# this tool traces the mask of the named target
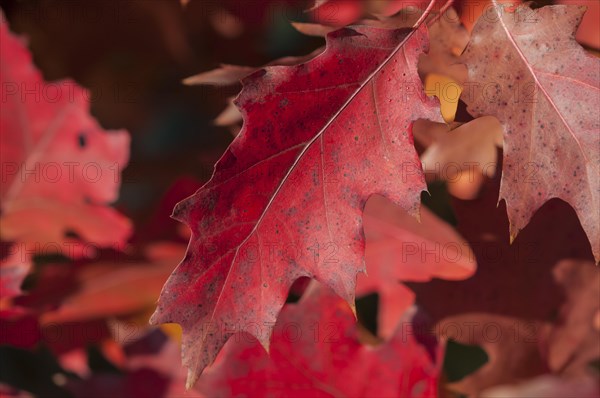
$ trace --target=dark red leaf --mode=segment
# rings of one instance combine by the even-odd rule
[[[307,63],[292,67],[272,66],[259,71],[244,80],[244,89],[236,101],[244,116],[244,128],[217,164],[212,179],[192,197],[175,207],[174,217],[190,226],[192,238],[185,258],[166,283],[152,323],[175,322],[183,325],[183,361],[190,371],[189,385],[193,383],[241,323],[273,324],[295,279],[304,276],[313,277],[331,288],[353,306],[356,274],[364,270],[364,241],[362,229],[362,209],[372,193],[386,196],[410,214],[418,215],[420,196],[425,187],[419,160],[413,145],[411,123],[420,118],[440,119],[436,101],[425,97],[416,69],[418,58],[428,47],[425,30],[387,30],[369,27],[357,27],[333,32],[327,37],[327,50]],[[205,334],[206,327],[216,323],[224,333]],[[270,332],[256,337],[268,348]]]

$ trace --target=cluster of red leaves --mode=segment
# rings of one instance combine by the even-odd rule
[[[600,207],[599,62],[574,40],[584,10],[576,7],[493,6],[468,35],[446,4],[433,14],[434,1],[331,1],[317,1],[311,12],[317,24],[295,24],[302,33],[326,37],[326,46],[305,57],[284,58],[262,68],[228,66],[192,77],[186,83],[228,85],[242,80],[243,89],[220,123],[244,125],[217,164],[212,178],[194,194],[176,205],[173,216],[192,230],[187,252],[181,243],[149,245],[143,238],[134,244],[144,255],[116,270],[97,260],[73,273],[80,289],[55,303],[36,303],[36,294],[14,300],[31,261],[18,245],[57,243],[62,253],[80,259],[83,242],[121,249],[129,233],[129,223],[106,204],[115,200],[119,179],[107,174],[98,184],[76,181],[67,173],[51,184],[40,183],[27,171],[67,162],[101,163],[100,169],[120,171],[127,163],[127,133],[103,131],[89,115],[84,92],[71,82],[73,97],[49,104],[12,95],[10,83],[47,85],[33,67],[25,46],[1,22],[3,98],[14,98],[2,106],[2,239],[11,242],[0,266],[4,326],[3,342],[29,348],[46,337],[42,333],[25,342],[17,336],[24,322],[47,324],[110,317],[129,314],[150,304],[178,258],[184,257],[163,288],[152,322],[181,324],[182,354],[189,388],[204,396],[375,396],[428,397],[451,391],[486,396],[576,392],[578,396],[594,396],[598,381],[588,365],[600,357],[597,261],[600,256]],[[180,351],[159,332],[143,335],[110,358],[126,372],[119,377],[90,373],[81,357],[61,356],[61,364],[81,376],[68,382],[71,393],[82,397],[89,391],[131,396],[179,394],[184,381],[180,366],[169,366]],[[452,200],[459,226],[453,228],[420,205],[427,178],[446,179],[438,165],[476,163],[479,170],[468,200]],[[448,339],[483,347],[490,361],[457,383],[447,383],[441,371]],[[473,121],[444,125],[438,101],[427,96],[422,80],[444,74],[462,88],[461,99]],[[355,297],[379,294],[378,335],[374,336],[355,321]],[[130,295],[122,287],[149,286],[148,296]],[[166,202],[183,197],[196,183],[184,184]],[[157,384],[141,391],[139,382],[151,372]],[[501,166],[490,171],[482,165],[495,162],[502,146]],[[290,290],[302,296],[296,304],[285,304]],[[486,334],[489,324],[500,332],[493,340]],[[328,8],[343,11],[331,22]]]
[[[425,26],[420,18],[413,29],[405,29],[397,19],[385,18],[327,33],[327,47],[317,57],[297,60],[297,65],[263,67],[242,80],[244,88],[235,101],[244,119],[243,129],[216,165],[212,179],[193,196],[177,205],[174,215],[193,230],[187,255],[166,284],[152,322],[176,322],[183,326],[183,361],[189,370],[188,383],[191,387],[240,325],[274,325],[292,283],[301,276],[311,277],[332,289],[352,307],[354,303],[356,274],[364,270],[363,209],[368,198],[376,193],[385,196],[410,215],[417,215],[425,180],[413,143],[412,123],[418,119],[440,120],[436,105],[424,95],[416,65],[428,46]],[[491,115],[499,119],[504,135],[504,157],[499,198],[507,203],[511,240],[525,227],[536,210],[551,198],[560,198],[573,206],[598,258],[600,251],[598,176],[600,140],[596,110],[600,108],[598,60],[587,54],[573,38],[584,11],[578,7],[511,8],[498,6],[475,26],[470,41],[459,60],[469,69],[465,80],[458,83],[471,88],[462,97],[472,117]],[[272,328],[268,326],[253,334],[267,350],[271,340]],[[208,75],[222,78],[250,71],[228,67]],[[530,98],[513,99],[515,88],[531,87]],[[212,82],[204,74],[193,79],[201,83]],[[328,31],[303,25],[305,32]],[[492,100],[483,89],[490,87],[496,92]],[[285,247],[297,248],[293,256],[286,255]],[[218,332],[206,333],[207,328],[216,325]],[[350,13],[342,20],[359,19]],[[567,66],[566,53],[575,65]]]
[[[138,397],[178,395],[183,389],[179,376],[179,350],[175,343],[165,344],[165,333],[148,329],[147,320],[164,282],[185,250],[184,239],[168,217],[174,204],[197,189],[201,184],[195,180],[181,179],[163,199],[163,205],[144,231],[132,235],[131,221],[110,205],[117,199],[122,179],[122,171],[128,164],[130,137],[128,131],[105,131],[90,114],[91,93],[70,80],[47,82],[34,64],[25,39],[11,33],[2,13],[0,13],[0,76],[2,92],[0,111],[0,158],[2,162],[0,229],[0,348],[2,360],[0,380],[0,396],[25,396],[31,393],[41,396],[131,396]],[[110,360],[107,369],[97,369],[93,363],[96,356]],[[158,366],[161,356],[171,354],[169,370]],[[87,352],[90,345],[99,346],[100,353]],[[27,290],[21,288],[28,275]]]

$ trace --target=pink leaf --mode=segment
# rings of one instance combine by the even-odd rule
[[[126,131],[105,131],[89,114],[89,94],[70,80],[47,84],[32,63],[31,56],[21,40],[10,33],[4,17],[0,15],[1,60],[0,77],[2,84],[2,99],[0,133],[0,147],[2,162],[2,183],[0,187],[2,232],[2,240],[24,242],[29,250],[48,252],[50,247],[69,255],[74,245],[65,236],[65,232],[74,232],[84,241],[94,245],[120,247],[130,233],[130,221],[106,205],[117,199],[121,173],[128,160],[129,137]]]
[[[600,260],[600,169],[600,122],[597,115],[600,104],[600,59],[587,54],[575,40],[574,35],[584,11],[582,7],[554,6],[533,10],[526,6],[520,6],[515,11],[496,5],[475,26],[471,41],[461,59],[468,65],[470,88],[464,98],[469,112],[475,116],[491,115],[499,118],[504,130],[504,160],[500,198],[506,200],[512,239],[526,226],[535,211],[551,198],[559,198],[569,203],[575,210],[590,241],[596,260]]]
[[[420,222],[403,211],[388,200],[380,196],[373,196],[367,203],[363,216],[366,244],[365,258],[368,275],[359,275],[357,287],[357,296],[373,293],[379,293],[378,335],[386,338],[392,335],[399,319],[414,302],[414,293],[400,282],[425,282],[435,277],[451,280],[459,280],[468,278],[474,273],[476,265],[474,257],[469,246],[452,227],[438,218],[426,208],[422,208]]]

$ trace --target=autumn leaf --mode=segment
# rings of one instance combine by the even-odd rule
[[[595,1],[581,0],[558,0],[556,3],[559,4],[585,6],[587,10],[580,25],[576,35],[577,40],[584,45],[589,46],[596,50],[600,49],[600,27],[597,22],[600,17],[600,3]]]
[[[273,324],[293,282],[301,276],[315,277],[353,305],[356,274],[364,270],[364,242],[362,230],[362,210],[368,197],[376,193],[387,197],[413,216],[418,214],[420,195],[425,186],[418,158],[412,143],[411,123],[418,118],[440,119],[434,100],[425,97],[416,69],[418,57],[428,47],[424,30],[385,30],[368,27],[338,30],[329,35],[326,51],[307,63],[291,67],[268,67],[244,79],[244,89],[236,101],[244,116],[244,128],[217,164],[212,179],[193,196],[175,206],[174,217],[191,227],[192,238],[185,258],[165,284],[152,323],[177,322],[183,327],[183,360],[189,371],[188,385],[192,385],[204,368],[209,365],[237,326],[250,322]],[[216,322],[223,334],[203,334],[202,330]],[[257,337],[266,348],[270,342],[268,330]]]
[[[454,9],[448,8],[441,17],[438,13],[432,13],[428,20],[432,23],[428,27],[431,45],[428,52],[420,57],[418,65],[419,75],[424,76],[434,73],[444,73],[444,75],[453,77],[452,84],[458,87],[456,81],[461,82],[465,80],[466,70],[464,65],[460,64],[456,55],[462,52],[468,41],[469,36],[465,29],[460,26],[459,20]],[[308,61],[323,52],[323,48],[318,48],[305,56],[290,56],[277,59],[261,67],[254,67],[224,64],[217,68],[184,79],[184,85],[199,85],[232,86],[237,84],[245,77],[267,66],[278,65],[297,65]],[[382,15],[375,19],[368,19],[360,20],[357,24],[389,29],[410,28],[419,18],[424,11],[414,8],[404,8],[413,4],[393,2],[403,10],[390,16]],[[215,118],[214,124],[218,126],[230,127],[234,136],[239,132],[238,123],[242,123],[242,115],[233,102],[233,97],[228,100],[226,108]],[[314,23],[291,22],[291,25],[302,34],[313,36],[324,37],[337,28],[331,26]],[[435,93],[441,100],[445,99],[447,88],[442,86],[443,93]],[[444,102],[442,102],[442,114],[444,114]],[[452,103],[455,112],[456,105]]]
[[[448,339],[471,346],[478,346],[485,351],[488,360],[483,365],[459,380],[446,384],[447,389],[472,398],[481,396],[482,391],[492,386],[506,384],[510,384],[540,376],[545,373],[546,367],[539,348],[539,339],[538,332],[546,326],[542,321],[525,320],[489,313],[470,313],[450,317],[445,319],[434,328],[441,333],[440,338],[444,346]]]
[[[340,27],[352,24],[364,17],[371,16],[382,18],[393,16],[402,10],[406,11],[408,15],[417,15],[418,20],[418,14],[430,4],[430,0],[315,0],[313,7],[307,11],[312,19],[320,24],[329,26]]]
[[[462,168],[468,169],[469,165],[479,170],[488,177],[494,177],[497,164],[497,149],[502,147],[502,131],[496,119],[492,117],[487,116],[470,121],[451,130],[448,125],[435,124],[428,122],[420,123],[419,137],[424,136],[431,132],[434,138],[421,157],[425,173],[435,172],[439,178],[446,179],[450,176],[445,171],[451,164],[455,164]]]
[[[431,74],[439,74],[450,78],[455,82],[462,83],[466,78],[466,67],[461,64],[458,56],[463,52],[469,40],[469,33],[460,23],[460,19],[456,12],[453,8],[444,6],[440,12],[432,12],[427,19],[430,42],[430,47],[427,53],[421,55],[418,65],[419,73],[423,78]],[[393,2],[396,6],[392,14],[386,13],[375,18],[365,18],[355,23],[359,25],[366,25],[381,28],[394,29],[407,28],[413,25],[423,13],[422,9],[414,8],[414,5],[426,6],[428,2],[421,2],[417,0],[409,2]],[[336,28],[324,24],[292,22],[292,26],[301,33],[311,36],[324,36]]]
[[[452,200],[458,231],[467,240],[475,255],[478,266],[474,276],[463,281],[434,280],[424,283],[406,283],[416,294],[416,303],[432,320],[432,332],[443,339],[452,339],[461,343],[480,345],[489,356],[490,362],[449,386],[462,393],[480,397],[480,392],[494,385],[506,384],[543,374],[550,370],[561,371],[550,363],[565,364],[558,355],[552,354],[552,360],[548,353],[558,350],[577,363],[580,355],[568,356],[568,352],[580,353],[583,346],[591,356],[598,348],[590,349],[588,338],[593,327],[592,316],[597,300],[586,304],[586,297],[593,295],[594,275],[599,272],[592,262],[593,256],[585,234],[572,208],[562,201],[553,200],[543,205],[519,236],[510,245],[508,230],[508,220],[504,203],[497,206],[501,175],[498,171],[493,180],[486,180],[480,196],[472,200]],[[579,260],[571,272],[557,272],[570,268],[558,265],[563,259]],[[565,336],[565,330],[576,333],[577,339]],[[573,312],[567,309],[575,307],[575,302],[580,309]],[[568,319],[571,327],[564,327]],[[564,297],[573,296],[568,302]],[[554,334],[556,342],[550,341]]]
[[[429,52],[420,57],[418,68],[421,74],[425,76],[432,74],[437,74],[449,77],[456,82],[461,83],[466,79],[466,73],[464,65],[461,65],[458,57],[464,50],[469,40],[469,34],[465,28],[460,24],[460,20],[456,12],[453,8],[449,8],[439,15],[435,13],[432,17],[433,21],[429,27],[429,31],[431,39],[431,47]]]
[[[185,243],[189,238],[189,234],[182,235],[182,230],[185,226],[169,218],[174,205],[197,190],[201,185],[200,181],[187,177],[182,177],[175,181],[163,195],[149,220],[140,228],[132,238],[127,253],[116,252],[108,253],[96,260],[83,264],[76,264],[73,283],[78,287],[62,300],[58,306],[40,315],[40,324],[49,325],[98,319],[127,318],[130,328],[133,317],[140,318],[138,329],[147,328],[149,316],[154,307],[163,284],[173,270],[173,266],[181,259],[185,252]]]
[[[415,124],[414,132],[416,140],[428,147],[421,156],[424,171],[427,177],[446,181],[449,193],[456,197],[463,199],[475,199],[484,181],[484,176],[493,177],[496,171],[498,147],[502,148],[502,127],[494,117],[484,116],[461,125],[451,130],[449,125],[424,121]]]
[[[316,0],[313,7],[308,11],[310,16],[315,22],[336,27],[340,27],[348,25],[360,19],[364,12],[363,7],[363,2],[359,0]]]
[[[448,317],[436,329],[449,331],[452,338],[463,343],[480,345],[489,356],[489,362],[464,378],[448,386],[451,388],[474,397],[482,395],[480,391],[492,386],[513,383],[544,374],[548,374],[568,380],[578,380],[586,385],[590,380],[594,386],[598,384],[596,371],[592,370],[591,364],[600,358],[600,342],[598,338],[598,332],[593,323],[593,317],[600,310],[597,301],[600,274],[592,262],[568,260],[563,260],[554,267],[554,279],[567,299],[559,306],[560,312],[559,318],[553,321],[533,318],[527,319],[514,318],[490,313],[473,313]],[[470,326],[468,334],[467,330],[464,326]]]
[[[0,15],[1,59],[0,78],[2,85],[2,99],[0,133],[0,152],[2,160],[2,184],[0,190],[1,207],[2,239],[26,245],[26,251],[59,251],[72,256],[75,244],[91,244],[101,246],[121,247],[130,233],[130,223],[126,218],[107,205],[117,199],[121,173],[128,160],[129,137],[126,131],[105,131],[89,114],[89,94],[72,81],[46,82],[32,63],[31,56],[22,41],[10,33],[4,17]],[[76,234],[79,239],[75,241],[66,235],[70,232]]]
[[[253,396],[320,397],[341,396],[378,397],[431,397],[436,396],[438,369],[424,347],[400,325],[390,340],[375,347],[362,345],[358,337],[358,329],[351,308],[333,292],[313,281],[297,304],[289,304],[283,309],[275,327],[270,354],[264,351],[260,344],[248,334],[239,335],[228,342],[212,367],[208,368],[198,383],[198,390],[208,396]],[[411,319],[402,319],[406,323]]]
[[[78,291],[64,299],[61,304],[56,310],[45,312],[40,319],[42,324],[62,323],[129,315],[152,308],[164,282],[172,271],[172,265],[177,262],[185,251],[185,246],[176,243],[158,242],[146,247],[148,260],[135,262],[123,260],[116,264],[112,262],[98,262],[88,265],[77,273]]]
[[[527,6],[519,6],[515,11],[497,4],[475,27],[469,44],[461,59],[468,67],[470,88],[463,91],[463,100],[467,103],[469,113],[476,117],[490,115],[499,118],[504,130],[504,163],[500,198],[506,201],[512,239],[526,226],[533,214],[550,198],[560,198],[573,206],[590,241],[596,260],[600,260],[600,179],[600,124],[597,113],[600,108],[600,59],[587,54],[573,37],[585,10],[579,7],[553,6],[532,10]]]
[[[366,243],[365,258],[368,275],[360,274],[357,283],[357,297],[375,293],[379,294],[378,327],[378,336],[388,339],[393,333],[399,320],[414,303],[414,293],[401,282],[424,282],[436,278],[451,280],[468,279],[475,271],[476,265],[474,256],[467,242],[451,227],[426,208],[422,208],[420,222],[383,197],[374,194],[368,201],[363,214],[363,219]]]
[[[566,296],[557,318],[556,326],[550,329],[546,340],[548,345],[547,355],[548,367],[553,371],[576,377],[584,375],[590,377],[595,376],[590,365],[600,358],[600,342],[597,337],[600,330],[600,304],[597,299],[600,295],[600,271],[590,262],[563,260],[553,270],[554,278],[563,288]]]

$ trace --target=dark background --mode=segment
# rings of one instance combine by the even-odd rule
[[[308,53],[322,44],[322,40],[302,36],[291,27],[288,20],[300,20],[306,17],[302,11],[308,7],[308,1],[248,0],[192,0],[184,9],[178,0],[0,0],[0,4],[13,32],[27,36],[35,63],[49,81],[71,78],[92,92],[92,113],[106,129],[127,129],[132,137],[130,165],[125,169],[118,208],[133,220],[137,227],[144,222],[168,187],[178,178],[186,175],[205,181],[210,177],[213,165],[233,137],[228,129],[214,126],[212,121],[225,106],[227,97],[235,95],[241,87],[223,88],[182,85],[181,80],[197,73],[218,67],[220,63],[258,66],[285,55],[300,55]]]

